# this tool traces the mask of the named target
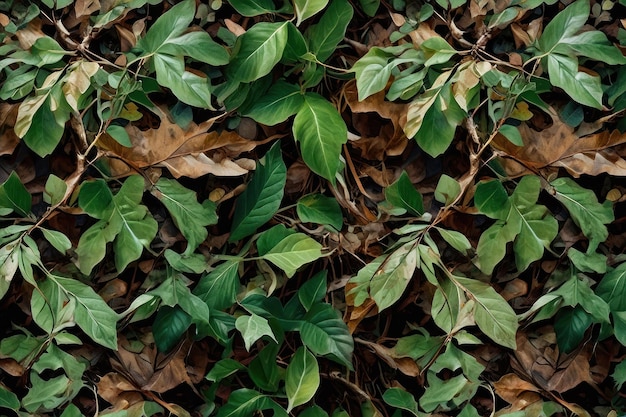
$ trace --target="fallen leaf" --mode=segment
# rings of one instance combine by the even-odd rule
[[[14,127],[19,106],[19,103],[12,104],[4,102],[0,104],[0,155],[11,155],[20,141],[19,137],[15,134]]]

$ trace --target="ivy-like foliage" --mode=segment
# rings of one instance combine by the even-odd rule
[[[626,175],[626,125],[621,115],[626,107],[624,2],[590,0],[505,2],[336,0],[124,1],[0,1],[0,165],[0,296],[7,323],[0,341],[0,407],[21,416],[151,416],[156,415],[242,417],[268,412],[276,416],[419,416],[618,415],[626,410],[622,389],[626,376],[626,272],[619,221],[624,197],[618,178]],[[581,387],[584,382],[603,394],[590,396]]]

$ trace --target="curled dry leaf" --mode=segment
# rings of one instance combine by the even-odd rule
[[[539,396],[540,389],[533,384],[520,378],[517,374],[512,373],[503,376],[497,381],[493,383],[496,394],[511,405],[510,411],[516,411],[523,410],[531,404],[542,399],[540,395]]]
[[[176,178],[183,177],[197,178],[208,173],[218,176],[238,176],[246,174],[254,165],[254,161],[237,158],[241,153],[251,151],[258,143],[244,138],[234,131],[208,131],[218,118],[213,118],[199,124],[191,123],[186,130],[171,120],[164,112],[159,127],[155,129],[141,130],[135,125],[130,124],[126,127],[132,146],[124,147],[107,135],[103,136],[100,142],[101,149],[105,151],[110,158],[110,165],[114,175],[128,175],[133,169],[154,166],[166,167]]]
[[[518,127],[525,146],[519,147],[513,144],[501,135],[496,136],[493,145],[500,151],[506,171],[512,176],[519,176],[537,170],[544,170],[546,174],[559,168],[565,168],[573,177],[579,177],[584,174],[595,176],[604,173],[616,176],[626,176],[626,161],[623,157],[626,153],[626,135],[616,130],[603,130],[597,133],[581,137],[577,131],[560,119],[555,108],[550,108],[549,116],[552,120],[552,125],[540,131],[536,131],[524,122]]]
[[[363,101],[359,101],[355,82],[349,82],[344,88],[343,95],[352,112],[355,113],[354,124],[356,129],[362,130],[360,139],[350,142],[354,146],[359,148],[364,158],[372,160],[383,160],[385,156],[400,156],[406,147],[408,140],[402,128],[406,122],[408,105],[386,101],[384,91],[370,96]],[[378,126],[372,123],[371,114],[361,120],[358,114],[371,113],[379,115],[381,118],[389,120],[389,122],[382,121]]]
[[[4,102],[0,104],[0,155],[11,155],[20,141],[19,137],[15,134],[14,127],[19,106],[19,103],[12,104]]]

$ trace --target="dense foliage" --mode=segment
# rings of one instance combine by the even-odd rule
[[[0,0],[0,309],[4,318],[0,346],[0,414],[23,416],[301,416],[495,416],[622,415],[626,412],[626,272],[624,214],[626,163],[626,19],[626,2],[607,0],[407,1],[349,0],[182,0]]]

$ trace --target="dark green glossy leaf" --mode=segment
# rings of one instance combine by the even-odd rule
[[[7,214],[14,211],[19,215],[25,217],[29,215],[31,210],[31,196],[23,184],[15,171],[12,171],[7,179],[0,187],[0,209],[8,209]]]
[[[276,362],[280,348],[279,344],[269,342],[250,363],[248,367],[248,372],[250,377],[256,386],[264,391],[271,392],[276,392],[279,386],[280,378],[279,366]]]
[[[79,206],[89,215],[97,219],[101,219],[105,217],[110,210],[110,206],[113,200],[113,196],[106,182],[100,179],[90,181],[86,181],[81,184],[78,199]]]
[[[246,116],[251,118],[260,123],[271,126],[282,122],[291,116],[297,113],[305,100],[299,87],[282,80],[280,80],[272,86],[266,94],[254,101],[245,114]]]
[[[237,200],[231,228],[231,233],[229,241],[234,242],[255,233],[257,229],[271,219],[280,206],[284,192],[284,188],[286,181],[286,167],[283,161],[279,142],[277,142],[258,163],[255,174],[247,187]]]
[[[421,194],[416,189],[412,183],[406,171],[402,171],[402,173],[398,179],[392,184],[385,188],[385,196],[388,202],[396,207],[401,208],[416,216],[420,216],[424,213],[423,200]]]
[[[321,194],[310,194],[299,199],[296,208],[298,216],[302,222],[309,222],[331,226],[336,231],[341,231],[343,224],[343,216],[340,205],[335,198],[327,197]]]
[[[403,389],[398,387],[394,387],[386,390],[383,394],[383,400],[388,404],[393,407],[402,409],[407,411],[416,416],[419,416],[418,404],[414,397],[410,393]]]
[[[586,331],[592,323],[592,317],[582,307],[578,307],[561,309],[555,319],[554,327],[560,351],[567,354],[571,352],[579,346],[585,336]]]
[[[326,61],[332,54],[335,50],[337,46],[343,39],[345,35],[346,29],[353,16],[354,12],[353,6],[346,0],[332,0],[317,24],[311,26],[304,35],[309,43],[309,49],[317,58],[321,62]]]
[[[346,325],[339,316],[337,311],[329,304],[315,304],[307,313],[304,320],[301,325],[300,334],[303,342],[314,354],[326,356],[339,363],[352,368],[351,358],[354,347],[354,342]]]
[[[176,345],[183,335],[192,324],[192,317],[179,307],[161,306],[158,311],[152,326],[152,331],[157,347],[160,352],[168,352]]]
[[[297,295],[303,307],[308,311],[317,303],[321,303],[326,295],[327,289],[327,270],[322,270],[314,275],[314,276],[299,287]]]
[[[211,310],[222,310],[231,306],[235,301],[240,285],[238,271],[239,261],[226,261],[217,266],[216,268],[201,278],[197,286],[194,288],[193,293],[204,301],[208,305]]]

